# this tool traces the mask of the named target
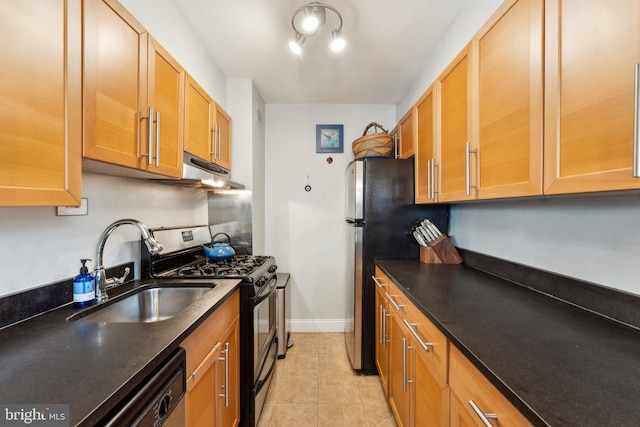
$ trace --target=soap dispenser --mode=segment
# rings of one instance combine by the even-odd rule
[[[92,261],[89,259],[81,259],[82,266],[78,275],[74,277],[73,284],[73,298],[74,306],[79,307],[84,307],[93,304],[95,300],[95,282],[94,277],[89,271],[85,264],[88,261]]]

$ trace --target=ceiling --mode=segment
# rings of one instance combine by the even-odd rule
[[[391,104],[396,104],[424,66],[425,58],[464,6],[474,0],[326,0],[326,4],[338,9],[344,21],[342,32],[347,44],[343,52],[335,53],[329,49],[331,33],[338,21],[334,13],[327,11],[326,25],[304,43],[302,56],[296,56],[289,50],[288,42],[296,37],[291,27],[291,18],[297,8],[311,2],[310,0],[173,0],[203,41],[221,72],[229,78],[251,78],[266,103]]]

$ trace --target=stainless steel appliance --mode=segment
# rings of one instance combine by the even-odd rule
[[[121,407],[116,408],[113,413],[98,424],[106,426],[114,426],[159,427],[180,427],[185,426],[185,410],[184,395],[186,388],[186,378],[185,371],[186,357],[184,349],[180,348],[154,372],[134,394],[128,397]]]
[[[347,258],[347,276],[352,284],[348,289],[346,297],[350,311],[345,333],[345,338],[348,355],[354,370],[364,373],[376,373],[375,360],[375,286],[372,279],[375,259],[415,259],[419,263],[419,247],[411,233],[416,220],[427,217],[442,230],[448,230],[449,207],[445,205],[414,205],[414,172],[413,159],[364,158],[352,161],[348,166],[345,173],[346,186]]]
[[[151,255],[142,244],[141,261],[143,278],[169,279],[207,280],[229,278],[241,279],[240,294],[240,403],[241,417],[240,424],[244,426],[255,426],[262,410],[277,358],[276,303],[277,266],[273,257],[242,254],[223,260],[212,260],[206,257],[203,250],[204,246],[212,244],[211,229],[206,225],[198,226],[150,229],[150,233],[157,241],[162,242],[164,249],[160,254]]]
[[[290,335],[290,322],[288,317],[290,300],[287,296],[289,292],[289,285],[290,273],[278,273],[277,276],[278,283],[276,293],[276,300],[278,349],[278,359],[282,359],[286,357],[286,352],[294,343]]]

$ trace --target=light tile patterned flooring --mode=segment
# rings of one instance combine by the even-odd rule
[[[375,427],[396,427],[392,411],[385,396],[378,376],[355,375],[350,366],[342,333],[291,333],[295,344],[288,351],[285,358],[278,361],[258,427]]]

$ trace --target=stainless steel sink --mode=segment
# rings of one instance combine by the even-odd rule
[[[208,292],[212,290],[215,285],[209,284],[196,286],[172,286],[144,287],[129,296],[115,302],[96,306],[70,317],[68,320],[84,322],[127,323],[145,323],[156,322],[169,319],[179,313]]]

